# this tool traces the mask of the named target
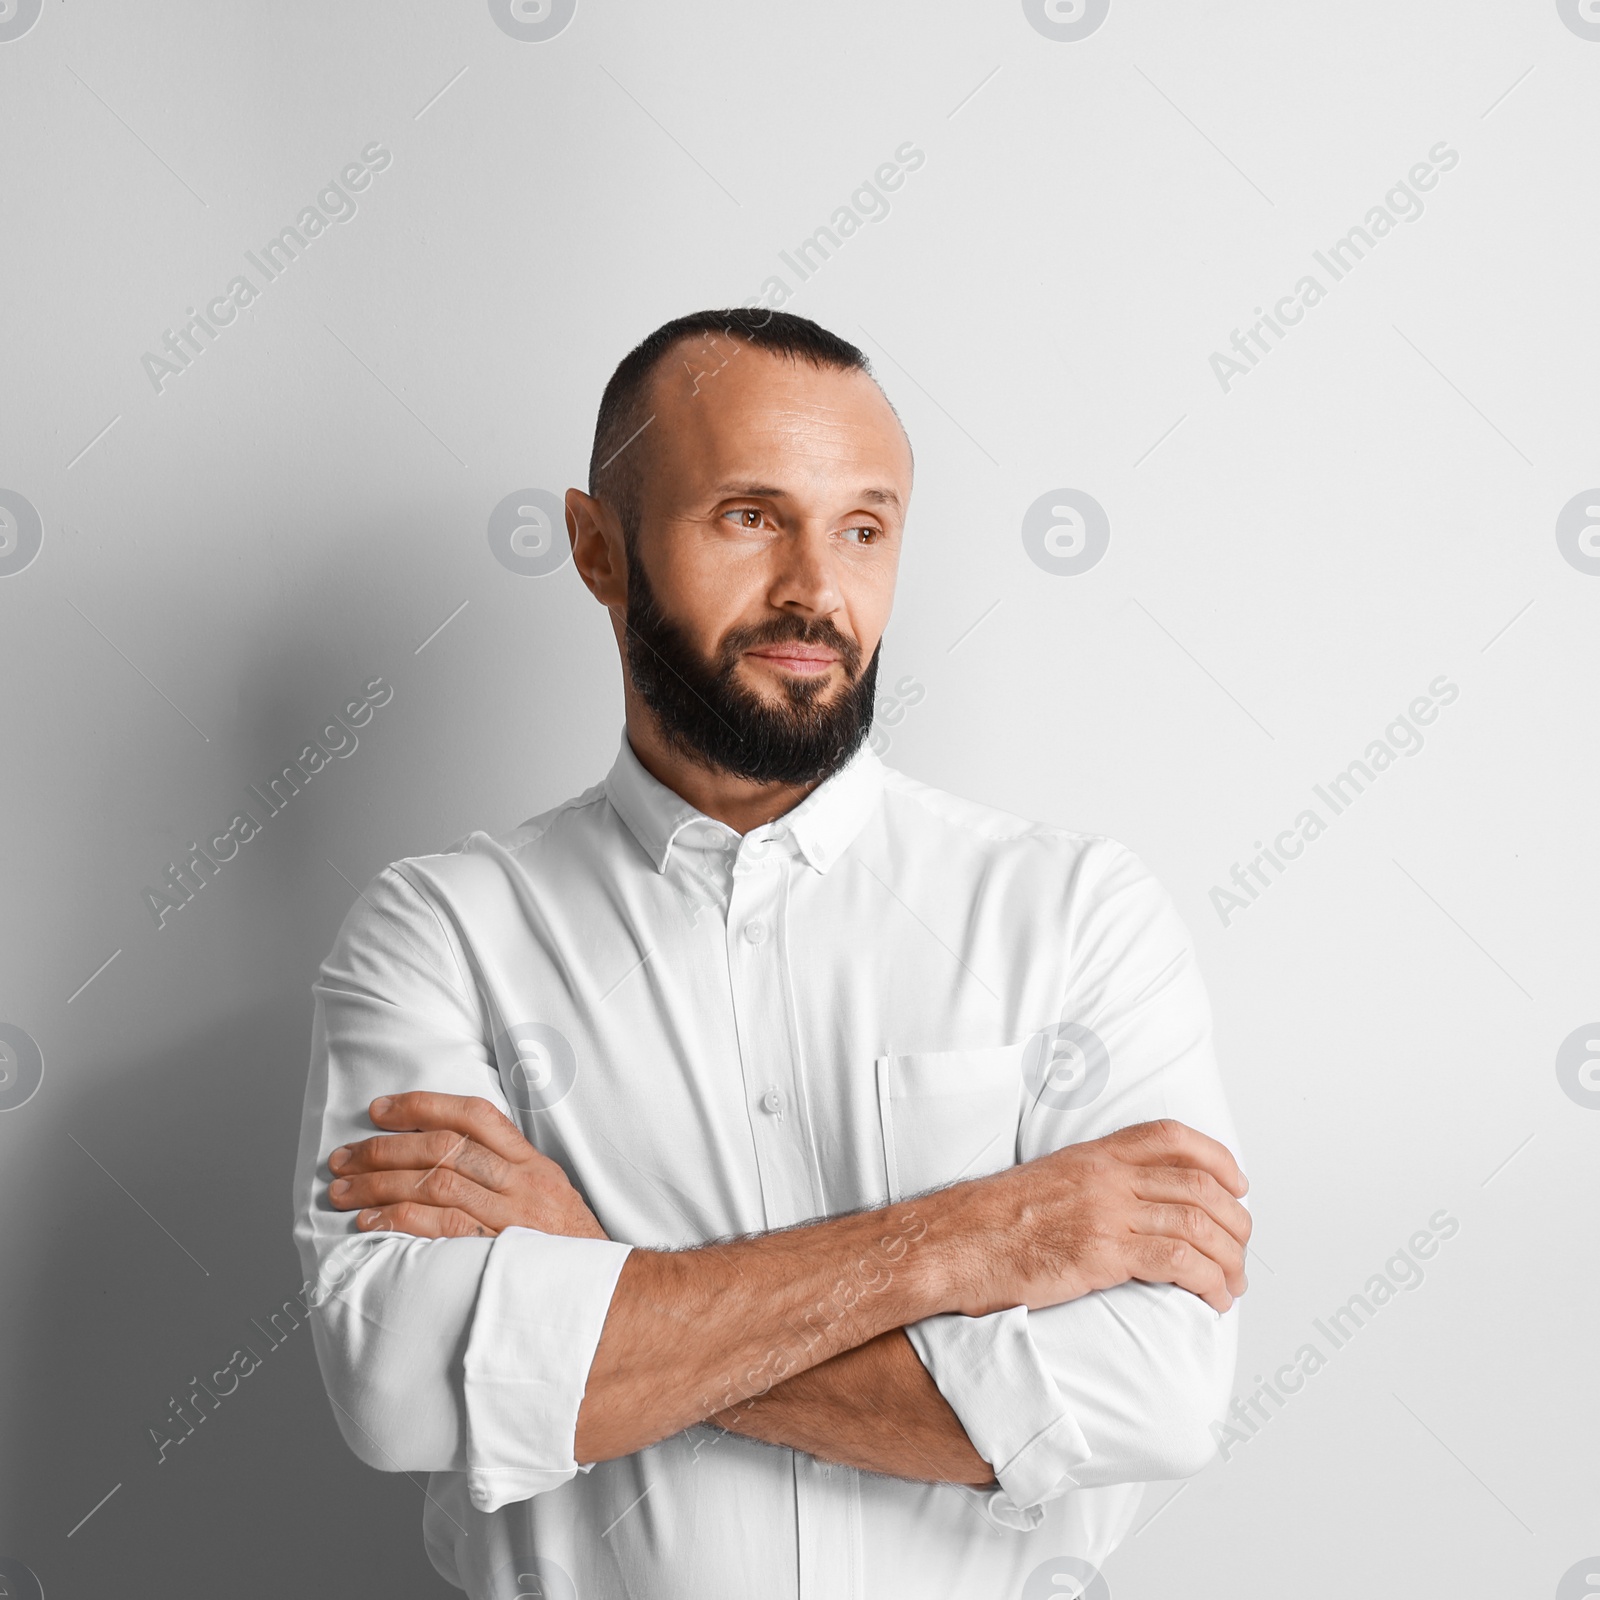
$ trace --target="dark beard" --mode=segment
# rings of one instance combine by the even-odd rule
[[[800,618],[787,615],[727,634],[713,662],[703,661],[679,625],[663,612],[630,540],[626,540],[628,568],[627,657],[633,685],[656,718],[668,745],[707,768],[760,784],[808,785],[830,776],[856,752],[871,726],[881,641],[862,672],[860,647],[825,618],[808,627]],[[738,682],[735,675],[744,650],[784,643],[819,645],[837,652],[847,685],[825,702],[826,679],[784,681],[785,704],[772,706]]]

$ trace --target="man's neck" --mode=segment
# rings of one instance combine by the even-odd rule
[[[630,694],[626,710],[626,731],[631,748],[643,767],[658,781],[703,813],[743,834],[777,818],[798,805],[822,780],[800,785],[755,782],[709,768],[668,744],[651,712]]]

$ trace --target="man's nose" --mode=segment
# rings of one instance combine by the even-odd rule
[[[817,617],[828,616],[840,609],[842,603],[835,557],[826,526],[800,526],[774,546],[775,568],[769,593],[769,602],[778,609],[804,612]]]

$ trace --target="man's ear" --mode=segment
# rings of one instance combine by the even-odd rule
[[[621,527],[610,507],[580,489],[568,488],[565,498],[566,522],[575,566],[585,584],[598,601],[609,608],[626,606],[626,561]]]

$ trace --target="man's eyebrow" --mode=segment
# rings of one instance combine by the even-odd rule
[[[712,494],[718,498],[733,496],[746,496],[752,498],[783,498],[786,492],[780,488],[751,482],[729,482],[718,485],[712,490]]]
[[[750,482],[731,482],[717,485],[712,492],[716,498],[743,496],[753,498],[781,499],[788,497],[788,491],[778,487]],[[875,505],[887,505],[899,510],[902,504],[899,495],[890,487],[871,487],[861,491],[858,497],[861,503]]]

